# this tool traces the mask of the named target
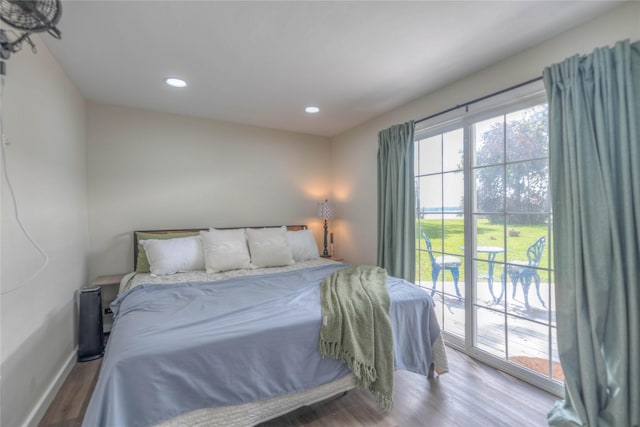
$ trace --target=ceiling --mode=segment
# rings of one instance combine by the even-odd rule
[[[40,37],[87,100],[330,137],[334,136],[374,117],[587,21],[618,5],[617,1],[444,1],[406,2],[384,1],[367,2],[243,1],[62,1],[62,18],[58,25],[63,39],[56,40],[45,34]],[[169,88],[162,80],[168,76],[183,77],[190,85],[184,89]],[[322,110],[313,116],[303,112],[307,105],[317,105]]]

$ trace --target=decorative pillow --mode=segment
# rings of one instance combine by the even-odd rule
[[[150,265],[150,272],[158,276],[197,270],[204,270],[205,266],[203,250],[200,236],[166,239],[141,240],[140,243],[143,246]]]
[[[319,258],[319,251],[315,239],[311,230],[301,230],[299,231],[287,231],[286,234],[293,258],[296,262],[309,260]]]
[[[295,263],[288,243],[285,226],[278,228],[250,229],[246,229],[247,240],[251,257],[251,262],[254,267],[272,267],[290,265]]]
[[[214,273],[224,271],[250,268],[250,257],[247,245],[244,229],[239,229],[221,230],[212,228],[208,231],[200,231],[204,253],[206,269],[207,273]]]
[[[138,252],[136,264],[136,272],[141,273],[149,273],[150,269],[149,262],[144,248],[139,241],[144,240],[159,239],[163,240],[177,238],[193,236],[197,236],[199,232],[195,232],[191,232],[163,234],[154,233],[136,232],[138,244]]]

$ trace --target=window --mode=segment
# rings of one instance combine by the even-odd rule
[[[556,347],[555,303],[553,289],[552,240],[548,148],[547,104],[540,82],[476,105],[464,113],[456,112],[421,123],[416,128],[415,154],[416,188],[416,283],[433,293],[441,326],[449,342],[474,356],[554,392],[560,391],[563,379]]]

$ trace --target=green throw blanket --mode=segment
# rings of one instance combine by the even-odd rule
[[[361,266],[353,266],[334,271],[321,285],[321,300],[323,315],[323,322],[318,349],[322,356],[327,356],[343,360],[355,375],[358,388],[370,390],[384,409],[390,410],[392,406],[393,376],[394,368],[393,337],[389,315],[390,299],[387,287],[387,271],[379,267]]]

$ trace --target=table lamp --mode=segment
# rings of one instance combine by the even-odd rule
[[[326,200],[318,203],[317,213],[318,217],[324,220],[324,248],[323,252],[321,256],[327,258],[331,256],[328,251],[327,245],[328,223],[328,219],[332,219],[334,215],[334,205]]]

